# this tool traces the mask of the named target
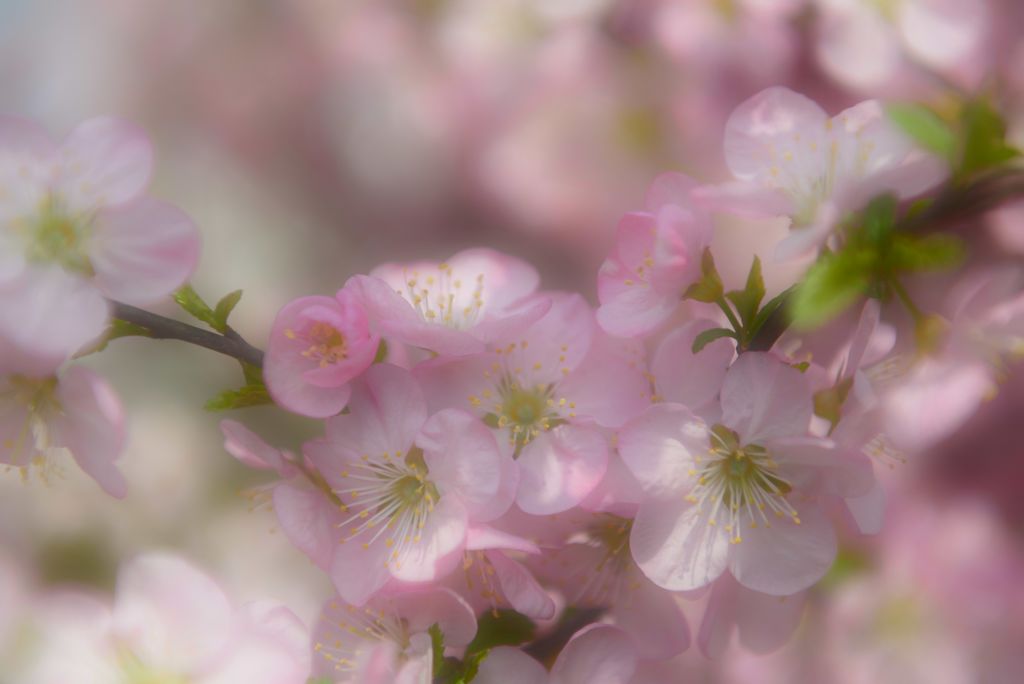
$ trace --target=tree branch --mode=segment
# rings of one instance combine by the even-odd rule
[[[256,367],[262,368],[264,354],[261,350],[251,345],[230,328],[224,336],[174,319],[168,318],[121,302],[111,301],[113,317],[145,329],[154,339],[171,339],[183,341],[195,345],[226,355]]]

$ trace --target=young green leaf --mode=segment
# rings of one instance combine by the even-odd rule
[[[472,654],[498,646],[508,645],[513,646],[532,640],[536,630],[536,626],[532,620],[518,612],[510,609],[501,609],[483,614],[479,620],[477,634],[466,650],[467,657]]]
[[[428,632],[431,639],[433,670],[433,675],[435,678],[440,675],[444,665],[444,637],[442,632],[438,623],[434,623],[429,627]]]
[[[1006,142],[1006,124],[1002,116],[987,100],[978,98],[968,103],[963,110],[961,125],[963,129],[963,146],[958,174],[961,178],[968,177],[977,172],[992,168],[1020,156],[1020,152]]]
[[[703,331],[696,336],[692,346],[692,350],[694,354],[698,353],[708,344],[718,339],[726,337],[737,337],[734,331],[724,328],[712,328]]]
[[[706,248],[702,256],[702,276],[700,280],[689,287],[682,298],[709,303],[715,303],[723,294],[723,287],[721,279],[717,271],[710,248]]]
[[[725,295],[735,306],[744,327],[748,327],[755,316],[759,306],[765,294],[765,288],[762,273],[761,262],[755,255],[750,269],[744,290],[740,291],[731,291]]]
[[[261,383],[246,385],[236,390],[226,390],[210,400],[205,405],[205,409],[209,411],[221,411],[268,404],[273,403],[265,386]]]
[[[180,307],[195,318],[207,324],[211,327],[217,329],[218,320],[214,312],[190,285],[186,284],[174,293],[173,297]]]
[[[809,270],[795,291],[791,310],[794,328],[807,330],[820,326],[843,311],[865,293],[872,281],[872,270],[876,257],[872,250],[848,249],[842,252],[824,255]]]
[[[218,301],[214,309],[213,314],[215,321],[214,328],[219,332],[223,333],[227,331],[228,327],[228,318],[238,303],[242,296],[243,290],[236,290],[226,295]]]
[[[955,156],[957,147],[957,137],[951,127],[930,109],[920,104],[904,103],[892,103],[885,108],[891,121],[921,147],[952,162]]]
[[[886,253],[886,261],[892,272],[910,272],[943,270],[957,267],[965,258],[965,247],[959,238],[946,234],[934,234],[921,237],[904,234],[894,236]]]

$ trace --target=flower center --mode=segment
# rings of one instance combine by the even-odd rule
[[[342,544],[360,537],[363,549],[369,549],[370,545],[381,541],[392,551],[386,563],[397,569],[401,567],[401,559],[407,550],[421,541],[421,532],[441,495],[435,484],[428,479],[428,470],[421,450],[414,446],[403,458],[400,452],[386,453],[376,457],[367,454],[341,473],[341,477],[352,484],[348,487],[334,490],[341,501],[341,512],[353,513],[337,527],[347,529]]]
[[[493,411],[485,416],[485,422],[492,427],[509,429],[509,443],[517,448],[516,452],[541,433],[565,422],[557,411],[557,404],[554,399],[554,385],[538,385],[531,387],[525,387],[507,373],[495,386],[497,397],[493,407]],[[484,399],[494,399],[494,393],[489,391],[485,393]],[[476,405],[481,403],[478,397],[471,397],[470,401]]]
[[[351,673],[358,669],[360,656],[365,649],[372,648],[375,642],[392,641],[404,652],[409,646],[408,626],[404,621],[392,612],[372,608],[368,606],[362,608],[334,601],[329,604],[325,618],[331,626],[324,636],[324,641],[319,641],[314,644],[314,651],[333,665],[335,670],[342,673]]]
[[[717,424],[711,428],[708,455],[707,459],[697,458],[691,474],[698,480],[686,498],[697,506],[710,506],[709,525],[717,525],[719,514],[726,516],[724,528],[730,535],[732,543],[739,543],[743,540],[741,530],[744,524],[755,530],[759,525],[771,528],[771,517],[789,517],[796,525],[801,523],[796,511],[785,497],[792,489],[789,482],[777,473],[778,465],[765,447],[755,444],[741,445],[737,434],[723,425]]]
[[[302,356],[318,363],[321,369],[348,359],[347,341],[344,335],[332,325],[321,321],[315,321],[300,336],[309,343],[309,347],[301,352]],[[293,340],[300,335],[290,329],[285,331],[285,335]]]
[[[589,605],[610,605],[625,599],[622,592],[634,588],[627,580],[627,570],[633,563],[629,543],[633,521],[613,514],[604,513],[596,515],[582,533],[570,539],[570,544],[581,544],[596,550],[596,562],[588,563],[573,577],[574,595],[573,602]]]
[[[50,198],[45,201],[38,216],[31,220],[19,224],[27,240],[27,257],[29,261],[39,263],[55,263],[70,271],[90,276],[95,273],[86,251],[86,242],[88,235],[89,221],[70,216],[61,208],[56,200]]]
[[[189,678],[182,675],[152,669],[141,661],[136,655],[126,648],[121,648],[118,653],[118,662],[126,684],[189,684]]]
[[[49,447],[46,423],[49,418],[60,413],[63,409],[56,395],[57,377],[51,377],[40,379],[14,375],[6,378],[6,386],[0,384],[0,409],[4,403],[26,408],[26,419],[15,435],[4,439],[0,448],[11,455],[3,460],[17,467],[24,467],[35,464],[40,466],[44,465],[43,452]]]
[[[432,323],[438,323],[453,329],[467,329],[475,325],[484,307],[484,274],[477,274],[472,287],[466,287],[461,278],[456,277],[451,266],[445,263],[440,263],[435,272],[423,274],[415,270],[405,275],[405,290],[400,289],[396,292],[411,304],[425,321]]]

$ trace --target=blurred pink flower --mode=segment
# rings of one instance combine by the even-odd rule
[[[6,463],[26,471],[33,467],[40,468],[45,479],[49,465],[48,456],[51,449],[67,449],[81,468],[109,494],[120,498],[126,494],[127,484],[115,464],[122,450],[125,434],[123,409],[115,392],[102,378],[89,369],[74,365],[59,376],[31,377],[16,374],[0,375],[0,463]]]
[[[309,675],[310,665],[307,630],[288,608],[269,602],[255,602],[234,610],[220,587],[211,578],[180,557],[163,553],[151,553],[137,557],[120,570],[112,609],[93,597],[68,591],[40,601],[37,609],[38,649],[20,680],[28,684],[61,684],[74,681],[188,681],[200,684],[231,684],[242,681],[258,684],[303,684]]]
[[[914,197],[944,180],[949,170],[940,159],[920,152],[888,121],[879,102],[865,101],[831,118],[813,101],[786,88],[773,86],[755,95],[735,109],[726,125],[724,145],[727,164],[736,180],[695,190],[693,196],[707,207],[753,217],[789,216],[793,232],[777,246],[777,255],[782,258],[801,256],[821,246],[848,212],[860,209],[875,196],[890,192],[901,198]]]
[[[58,363],[101,332],[107,313],[100,296],[135,304],[151,304],[170,293],[188,279],[198,259],[199,241],[195,226],[179,209],[144,195],[152,171],[152,147],[143,133],[128,122],[107,118],[91,119],[77,126],[58,147],[40,127],[29,121],[7,117],[0,119],[0,184],[5,188],[0,198],[0,285],[0,335],[29,352],[38,338],[44,354]],[[27,321],[32,340],[5,330]],[[84,305],[64,321],[71,300]],[[68,274],[59,278],[52,269],[61,268]],[[96,292],[82,291],[82,283],[88,283]],[[74,333],[64,336],[73,325]]]
[[[709,216],[690,201],[689,194],[697,184],[682,174],[668,173],[659,177],[647,195],[648,212],[628,214],[620,221],[614,250],[602,265],[598,274],[598,292],[601,305],[597,312],[597,320],[605,330],[614,335],[625,337],[650,334],[670,317],[679,305],[687,288],[700,278],[702,254],[711,242],[712,226]]]
[[[874,482],[871,466],[864,455],[837,450],[831,441],[811,436],[809,430],[812,414],[811,386],[801,372],[767,354],[750,352],[742,354],[725,374],[721,394],[721,423],[710,426],[681,404],[656,404],[620,430],[618,451],[647,492],[634,522],[630,543],[637,564],[653,582],[669,590],[693,590],[711,583],[728,568],[739,583],[750,589],[773,595],[788,595],[809,587],[826,572],[836,554],[836,537],[822,506],[830,496],[854,496],[868,492]]]
[[[333,297],[313,296],[300,298],[289,303],[278,313],[272,328],[265,361],[264,376],[268,390],[276,403],[289,410],[312,417],[323,418],[339,413],[343,409],[351,394],[351,381],[371,365],[377,352],[380,337],[370,332],[367,313],[351,288],[345,287]]]
[[[474,638],[477,626],[473,611],[458,595],[447,589],[433,587],[377,596],[364,605],[351,605],[340,599],[331,600],[324,608],[313,634],[314,673],[339,684],[422,684],[433,680],[433,651],[429,630],[433,624],[440,629],[446,647],[463,648]]]

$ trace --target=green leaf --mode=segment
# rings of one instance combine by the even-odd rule
[[[762,274],[761,261],[755,256],[743,291],[731,291],[725,295],[735,306],[739,314],[744,327],[749,327],[749,323],[752,321],[765,294],[765,288]]]
[[[1019,156],[1020,152],[1006,142],[1006,123],[998,111],[986,99],[977,99],[968,103],[963,110],[961,122],[963,130],[963,147],[958,173],[961,178],[970,176],[977,172],[995,167]]]
[[[470,654],[465,657],[463,663],[463,673],[462,678],[457,681],[456,684],[462,684],[471,682],[476,678],[481,664],[490,653],[489,649]]]
[[[737,337],[734,331],[724,328],[710,328],[699,333],[695,338],[692,347],[693,354],[699,353],[708,344],[718,339],[725,337]]]
[[[933,234],[920,237],[904,234],[894,236],[886,255],[886,262],[892,273],[901,272],[932,271],[950,269],[959,265],[965,257],[965,248],[963,242],[957,237],[946,234]]]
[[[748,328],[747,332],[748,340],[753,341],[761,329],[783,304],[790,299],[797,286],[792,286],[771,299],[761,308]]]
[[[221,411],[270,404],[272,401],[264,384],[247,384],[239,389],[225,391],[208,401],[205,405],[205,409],[209,411]]]
[[[895,223],[895,213],[898,205],[898,201],[895,195],[887,193],[873,198],[862,212],[861,219],[863,234],[868,241],[875,245],[881,245],[890,235]]]
[[[215,329],[217,328],[218,320],[215,313],[195,291],[190,285],[186,284],[174,293],[173,297],[180,307],[195,318],[206,323]]]
[[[222,333],[226,332],[228,328],[228,318],[238,303],[242,296],[243,290],[236,290],[226,295],[218,301],[213,312],[215,323],[213,326],[216,330]]]
[[[885,108],[891,121],[922,148],[953,162],[957,149],[957,136],[950,126],[934,112],[923,105],[908,103],[892,103]]]
[[[319,677],[317,678],[310,678],[306,684],[333,684],[331,679],[328,677]]]
[[[702,256],[702,276],[700,280],[689,287],[682,298],[709,303],[716,303],[722,296],[724,291],[721,279],[717,271],[710,248],[706,248]]]
[[[244,378],[248,386],[249,385],[256,385],[263,384],[263,373],[261,368],[241,360],[240,365],[242,369]]]
[[[872,281],[872,270],[877,256],[870,250],[849,249],[842,252],[825,255],[812,265],[794,293],[791,312],[795,328],[807,330],[820,326],[843,311],[865,293]]]
[[[534,639],[536,628],[534,622],[524,615],[510,609],[501,609],[485,613],[479,618],[477,634],[466,650],[467,657],[472,654],[498,646],[514,646]]]
[[[438,623],[433,623],[428,630],[431,641],[433,660],[433,675],[435,678],[439,676],[444,666],[444,637],[442,632]]]

